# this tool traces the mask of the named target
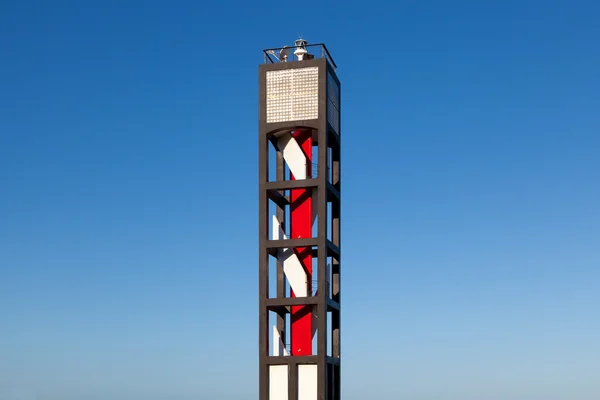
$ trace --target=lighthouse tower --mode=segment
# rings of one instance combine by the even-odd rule
[[[259,66],[259,333],[259,386],[260,400],[340,400],[341,337],[340,310],[341,235],[341,168],[340,83],[336,74],[336,65],[324,44],[309,45],[304,39],[298,39],[293,46],[263,50],[265,63]]]

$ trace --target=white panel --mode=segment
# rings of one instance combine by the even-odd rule
[[[273,215],[272,218],[272,231],[273,240],[276,240],[287,239],[287,237],[281,226],[281,224],[278,219],[277,216]]]
[[[276,356],[289,356],[289,354],[281,338],[280,332],[278,330],[276,326],[273,326],[273,355]]]
[[[284,273],[296,297],[308,297],[308,284],[307,275],[302,264],[299,260],[295,252],[290,248],[283,248],[278,251],[277,256],[278,260],[282,263]],[[283,231],[280,223],[276,216],[273,216],[272,228],[273,230],[273,240],[287,239],[287,235]]]
[[[269,368],[269,400],[288,400],[288,365],[270,365]]]
[[[314,340],[314,338],[318,328],[318,320],[317,307],[314,307],[312,313],[312,336]],[[331,282],[330,284],[331,278],[330,279],[331,269],[331,265],[327,263],[326,268],[326,274],[327,284],[326,288],[328,297],[330,296],[331,286]],[[314,296],[318,296],[318,288]]]
[[[266,113],[267,123],[302,120],[318,119],[318,67],[302,68],[271,71],[266,72]]]
[[[316,218],[318,214],[318,190],[319,189],[315,188],[312,191],[312,225],[314,225]]]
[[[298,365],[298,400],[317,400],[317,365]]]
[[[326,297],[329,298],[331,297],[331,264],[327,263],[326,266],[326,288],[327,292]]]
[[[277,145],[279,149],[283,153],[283,157],[293,175],[296,180],[301,180],[306,179],[307,171],[307,158],[299,145],[290,132],[281,136],[278,140]]]

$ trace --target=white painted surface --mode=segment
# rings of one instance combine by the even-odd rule
[[[298,258],[293,249],[285,249],[278,252],[278,258],[282,261],[284,273],[296,297],[308,297],[308,285],[306,272]]]
[[[312,338],[314,339],[316,333],[318,328],[318,322],[317,307],[313,307],[312,316]]]
[[[273,215],[272,218],[272,230],[273,240],[276,240],[287,239],[287,236],[283,230],[281,226],[281,224],[277,217],[278,216]]]
[[[326,297],[329,298],[331,297],[331,266],[328,262],[326,265],[326,291],[327,289]]]
[[[302,180],[307,178],[307,158],[299,145],[291,133],[286,133],[279,138],[277,143],[278,149],[283,152],[283,157],[293,175],[296,180]]]
[[[270,365],[269,368],[269,400],[288,400],[288,369],[287,365]]]
[[[289,356],[289,354],[281,338],[280,332],[278,330],[276,326],[273,326],[273,355],[276,356]]]
[[[298,365],[298,400],[317,400],[317,365]]]
[[[314,340],[314,338],[317,331],[318,324],[318,320],[317,307],[313,307],[312,316],[312,336]],[[330,281],[331,265],[326,263],[327,290],[328,292],[327,296],[331,295],[329,293],[331,289]],[[318,296],[318,289],[315,294],[315,297]]]
[[[312,193],[312,226],[314,226],[315,221],[318,214],[318,190],[317,188],[313,188]]]
[[[308,297],[308,284],[307,275],[302,264],[299,260],[295,252],[290,248],[283,248],[278,250],[277,257],[282,264],[284,273],[296,297]],[[283,230],[279,221],[276,216],[273,216],[272,228],[273,230],[273,240],[288,239]]]

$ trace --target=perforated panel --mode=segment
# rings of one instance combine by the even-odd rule
[[[318,118],[318,67],[303,68],[272,71],[267,71],[266,76],[266,115],[267,123],[301,120],[309,120]]]
[[[340,96],[339,87],[337,83],[333,78],[330,73],[328,73],[327,86],[327,117],[328,121],[336,132],[339,133],[340,121]]]

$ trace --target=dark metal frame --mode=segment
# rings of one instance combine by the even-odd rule
[[[259,65],[259,250],[259,400],[269,400],[269,365],[289,365],[289,400],[297,400],[298,364],[316,364],[318,372],[318,400],[341,400],[341,374],[341,167],[341,132],[336,132],[327,121],[327,80],[329,76],[336,81],[341,93],[341,85],[335,72],[333,61],[328,58],[318,58],[309,60]],[[319,119],[278,123],[266,123],[266,71],[310,67],[319,67]],[[331,272],[331,294],[326,290],[319,290],[317,296],[302,298],[285,298],[285,278],[280,264],[277,270],[277,298],[269,298],[269,257],[275,255],[275,249],[282,247],[292,248],[303,247],[312,247],[317,259],[317,274],[318,288],[327,288],[327,257],[332,257]],[[278,314],[277,326],[284,340],[287,327],[285,318],[292,305],[311,305],[316,308],[318,317],[317,336],[317,354],[310,356],[269,356],[269,312],[273,311]],[[285,191],[294,188],[309,188],[318,188],[318,202],[312,206],[317,208],[318,218],[317,237],[304,239],[270,240],[269,223],[269,201],[277,205],[277,216],[284,225],[285,208],[290,204]],[[285,180],[283,155],[271,141],[285,132],[309,128],[313,133],[313,144],[318,146],[318,172],[316,178],[296,181]],[[276,181],[269,183],[269,145],[276,151]],[[327,355],[328,333],[332,334],[332,356]],[[328,175],[328,149],[331,149],[331,182]],[[331,241],[327,237],[328,223],[331,222]],[[328,327],[327,312],[331,313],[331,326]],[[328,215],[328,203],[331,203],[331,215]],[[341,95],[339,107],[341,112]]]

